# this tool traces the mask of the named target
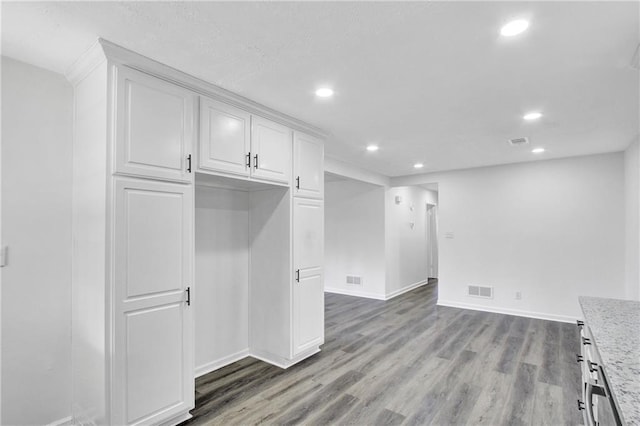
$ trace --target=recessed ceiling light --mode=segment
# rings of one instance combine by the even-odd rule
[[[532,120],[536,120],[542,117],[542,114],[539,112],[530,112],[523,116],[523,119],[531,121]]]
[[[323,88],[318,88],[315,93],[317,97],[326,98],[333,96],[334,92],[333,89],[326,87],[321,87]]]
[[[531,151],[531,152],[537,154],[545,152],[545,149],[543,148],[536,148]]]
[[[414,163],[414,168],[419,169],[424,167],[425,166],[421,163],[416,163],[415,165]]]
[[[378,150],[380,148],[376,145],[369,145],[366,147],[367,151],[374,152]]]
[[[500,33],[503,36],[509,37],[517,35],[523,32],[527,29],[529,25],[528,21],[522,19],[518,19],[510,22],[505,25],[501,28]]]

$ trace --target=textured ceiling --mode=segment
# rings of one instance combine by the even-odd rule
[[[187,2],[2,2],[2,54],[62,73],[99,36],[317,126],[333,135],[327,143],[327,154],[370,170],[390,176],[623,150],[639,131],[639,72],[628,65],[640,40],[639,2]],[[504,40],[497,33],[504,22],[521,16],[531,20],[530,30],[520,36]],[[530,153],[531,147],[510,147],[507,138],[529,136],[533,146],[544,146],[548,151],[538,157]],[[332,100],[316,101],[312,92],[321,83],[333,86],[337,94]],[[546,115],[538,122],[524,122],[520,116],[531,110],[540,110]],[[368,143],[377,143],[381,150],[371,154],[364,149]],[[426,165],[420,172],[411,167],[418,160]]]

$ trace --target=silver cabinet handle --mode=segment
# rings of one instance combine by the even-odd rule
[[[587,426],[595,426],[597,425],[595,417],[593,411],[593,395],[599,395],[597,396],[607,397],[605,389],[606,388],[594,383],[591,379],[586,382],[585,398],[586,400],[585,407],[587,422]]]

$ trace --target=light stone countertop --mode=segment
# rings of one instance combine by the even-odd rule
[[[586,324],[590,330],[600,357],[613,394],[625,422],[629,425],[640,425],[640,302],[624,300],[589,297],[579,297]]]

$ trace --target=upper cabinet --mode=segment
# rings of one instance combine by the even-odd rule
[[[290,184],[291,168],[291,130],[284,126],[221,102],[202,97],[201,101],[200,122],[200,139],[198,171],[206,173],[210,172],[227,174],[286,184]]]
[[[294,168],[295,186],[294,195],[301,197],[322,199],[324,195],[324,150],[322,141],[300,132],[294,132]]]
[[[252,166],[251,173],[253,177],[279,182],[286,183],[290,183],[291,167],[292,138],[290,129],[274,122],[258,116],[252,116],[252,123],[251,144]]]
[[[200,139],[198,167],[200,171],[223,172],[243,176],[249,176],[250,171],[250,127],[251,115],[247,112],[223,103],[207,98],[201,97],[200,106]]]
[[[183,182],[189,182],[193,180],[191,172],[191,158],[194,134],[194,109],[196,97],[192,92],[170,83],[123,66],[117,69],[116,97],[115,156],[115,173]]]

